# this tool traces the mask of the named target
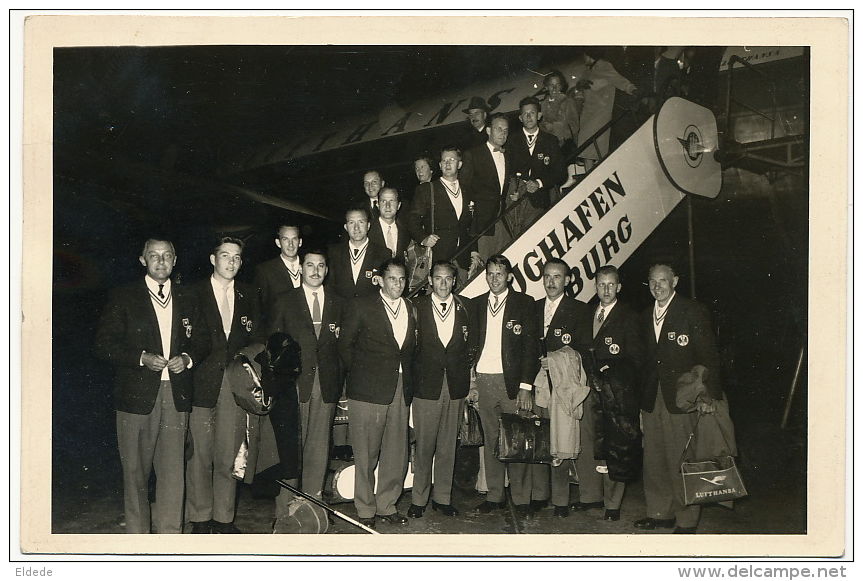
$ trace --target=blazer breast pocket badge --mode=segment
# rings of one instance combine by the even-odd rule
[[[247,332],[251,333],[252,331],[253,325],[253,321],[246,316],[242,316],[241,319],[241,323],[245,328]]]
[[[192,326],[188,318],[182,318],[182,324],[185,330],[185,333],[187,338],[191,338],[192,332]]]
[[[619,354],[620,350],[620,348],[617,344],[613,343],[609,346],[609,352],[611,355],[615,355]]]
[[[519,324],[514,324],[512,328],[513,333],[516,335],[520,335],[522,332],[522,326]]]
[[[561,338],[561,342],[565,345],[569,345],[571,342],[572,338],[570,334],[568,333],[564,333]]]
[[[677,336],[677,341],[678,345],[683,347],[688,345],[689,341],[689,336],[685,334],[681,334]]]

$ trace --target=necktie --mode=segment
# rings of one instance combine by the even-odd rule
[[[493,310],[496,311],[499,305],[499,297],[498,295],[494,295],[494,301]]]
[[[391,225],[389,225],[387,231],[386,237],[386,241],[387,247],[392,251],[392,256],[396,256],[396,245],[392,229],[394,227]]]
[[[360,249],[354,248],[353,249],[354,258],[356,258],[358,256],[359,250]]]
[[[444,302],[442,302],[440,303],[441,307],[441,311],[443,314],[446,310],[446,306],[448,305]]]
[[[551,307],[552,303],[548,300],[546,300],[544,315],[544,335],[547,333],[552,317]]]
[[[164,284],[159,284],[158,297],[162,299],[166,298],[165,297],[164,293],[163,295],[163,290]]]
[[[313,296],[312,319],[315,331],[316,337],[319,337],[320,333],[322,317],[321,313],[321,309],[319,301],[317,292],[312,292]]]
[[[228,287],[222,287],[222,297],[219,308],[220,314],[222,321],[224,333],[227,339],[230,335],[231,323],[231,316],[228,298]]]
[[[593,325],[593,336],[596,337],[604,319],[604,306],[600,310],[600,311],[594,320]]]
[[[535,137],[536,139],[536,134],[528,134],[528,143],[529,147],[532,147],[534,143]]]

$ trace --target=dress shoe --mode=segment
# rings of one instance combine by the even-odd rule
[[[556,517],[565,518],[569,516],[569,506],[554,506],[554,516]]]
[[[407,516],[411,518],[418,518],[422,517],[426,507],[417,505],[411,504],[407,512]]]
[[[192,527],[191,534],[211,534],[211,521],[206,521],[204,522],[191,522]]]
[[[548,505],[548,500],[534,500],[530,502],[530,508],[532,512],[537,512],[547,507]]]
[[[620,509],[606,509],[603,516],[603,520],[612,521],[618,521],[620,518]]]
[[[504,502],[499,502],[485,501],[473,509],[473,512],[481,514],[487,514],[498,509],[502,509],[506,506]]]
[[[242,534],[242,531],[235,526],[234,523],[223,523],[216,521],[211,521],[211,529],[213,534]]]
[[[376,515],[378,519],[389,524],[398,525],[405,525],[408,523],[408,519],[403,515],[397,512],[387,515]]]
[[[575,502],[570,505],[571,508],[576,511],[585,511],[591,509],[597,508],[601,508],[605,505],[601,500],[596,502],[583,503],[581,502]]]
[[[528,504],[518,504],[514,505],[515,512],[517,516],[524,517],[530,517],[532,514],[531,506],[528,502]]]
[[[656,519],[649,517],[638,520],[633,523],[635,528],[645,530],[653,530],[658,527],[665,528],[670,528],[674,527],[675,519]]]
[[[683,527],[677,526],[672,533],[677,534],[696,534],[697,528],[696,526],[690,527]]]
[[[376,521],[375,517],[372,517],[368,518],[359,518],[359,523],[369,528],[374,529],[376,528]]]
[[[442,515],[450,517],[458,515],[459,511],[455,507],[450,504],[440,504],[436,502],[432,501],[432,507],[434,511],[439,511]]]

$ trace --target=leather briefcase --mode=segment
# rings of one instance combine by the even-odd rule
[[[499,418],[499,435],[495,451],[495,455],[499,461],[504,462],[551,464],[552,458],[550,442],[550,420],[533,415],[527,416],[516,414],[502,413]]]

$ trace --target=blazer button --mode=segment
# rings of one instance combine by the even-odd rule
[[[312,366],[311,369],[313,371],[315,371],[317,369],[316,366]]]

